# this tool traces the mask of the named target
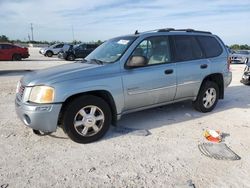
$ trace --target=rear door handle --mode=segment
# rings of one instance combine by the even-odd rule
[[[165,69],[165,74],[172,74],[173,73],[173,69],[167,69],[166,71]]]
[[[199,67],[202,69],[205,69],[209,66],[207,64],[203,64]]]

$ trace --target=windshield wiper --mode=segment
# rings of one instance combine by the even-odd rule
[[[89,61],[94,62],[97,64],[102,65],[105,63],[103,61],[96,59],[92,59]]]

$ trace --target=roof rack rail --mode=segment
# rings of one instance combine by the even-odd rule
[[[211,32],[207,31],[203,31],[191,29],[190,28],[186,29],[182,29],[166,28],[161,28],[163,29],[158,29],[141,32],[137,32],[139,31],[137,29],[134,34],[136,35],[141,33],[156,32],[178,32],[178,31],[182,32],[186,32],[201,33],[208,34],[212,34]]]
[[[177,31],[189,32],[202,33],[209,34],[213,34],[211,32],[207,31],[203,31],[191,29],[187,28],[189,29],[177,29],[171,28],[167,28],[165,29],[160,29],[156,32],[167,32],[176,31],[179,32]]]
[[[173,28],[162,28],[164,29],[160,29],[156,32],[168,32],[176,30]]]

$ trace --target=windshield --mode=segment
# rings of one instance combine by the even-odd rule
[[[131,36],[127,37],[120,37],[112,39],[109,40],[105,42],[97,48],[90,54],[85,58],[86,60],[90,61],[94,59],[97,60],[101,61],[105,63],[111,63],[117,61],[125,52],[132,43],[137,37],[135,36]]]

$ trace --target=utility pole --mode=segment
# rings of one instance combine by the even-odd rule
[[[32,41],[34,41],[33,32],[33,24],[31,22],[31,35]]]
[[[74,29],[72,24],[72,31],[73,43],[75,39],[74,34]]]

